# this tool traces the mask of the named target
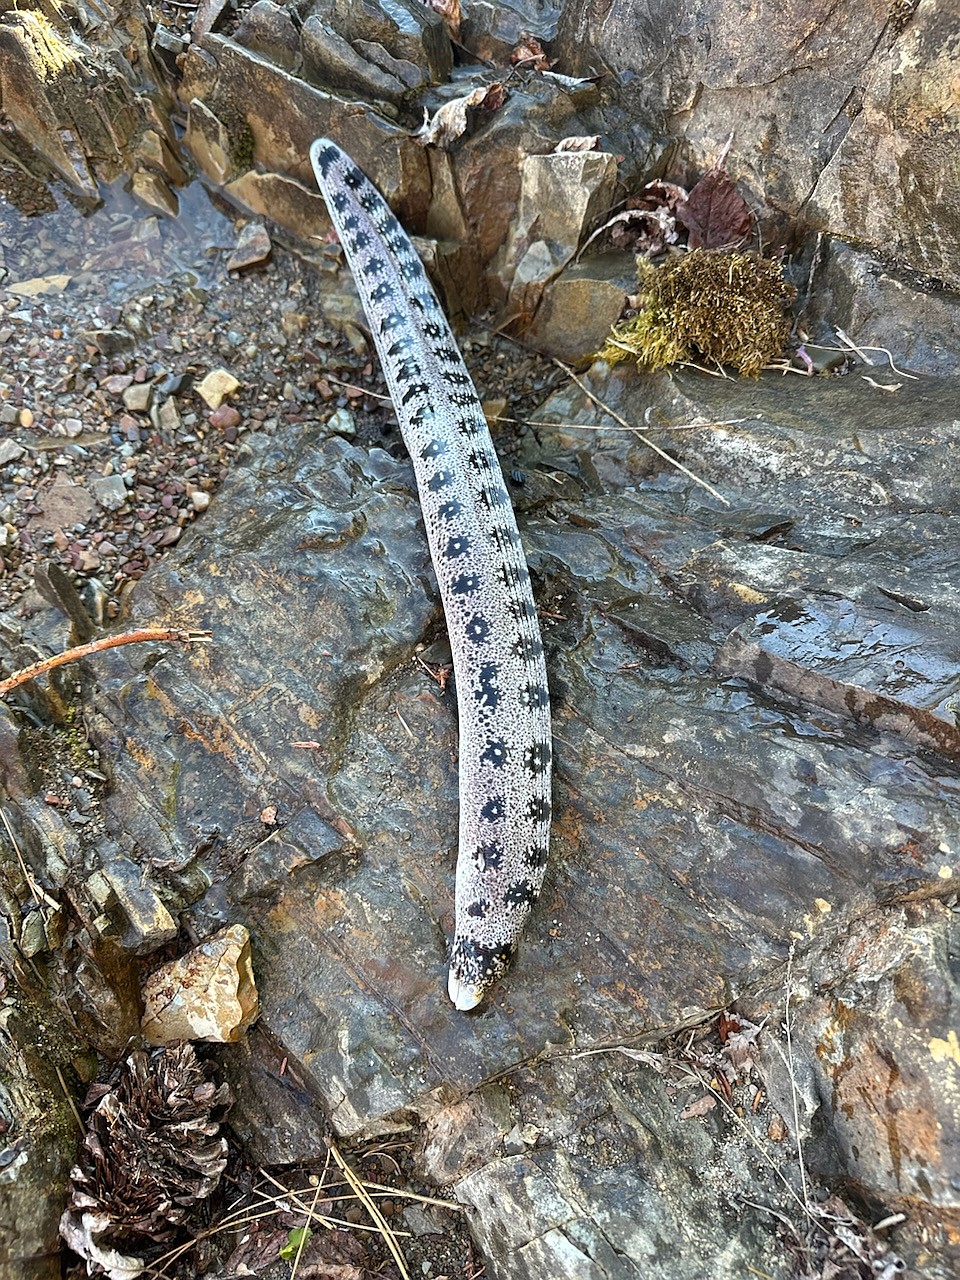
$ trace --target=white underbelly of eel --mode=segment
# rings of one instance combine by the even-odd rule
[[[456,925],[450,958],[449,995],[458,1009],[473,1009],[507,968],[528,914],[542,887],[548,852],[551,811],[551,739],[549,700],[543,649],[530,579],[512,507],[474,385],[415,249],[383,198],[345,152],[328,139],[319,139],[311,146],[311,161],[360,294],[415,473],[424,523],[447,623],[453,659],[459,716],[459,851],[456,876]]]

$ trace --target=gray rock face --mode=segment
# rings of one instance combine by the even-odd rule
[[[265,1030],[345,1135],[392,1126],[400,1114],[433,1117],[423,1161],[476,1209],[476,1232],[496,1276],[691,1276],[772,1268],[779,1247],[768,1225],[735,1209],[737,1191],[755,1200],[765,1160],[794,1168],[790,1144],[761,1113],[748,1167],[732,1183],[723,1129],[676,1117],[662,1079],[614,1050],[566,1062],[564,1055],[664,1034],[739,996],[744,1009],[775,1009],[791,938],[793,995],[808,994],[793,1039],[797,1078],[812,1081],[801,1113],[817,1116],[819,1172],[850,1175],[866,1194],[899,1203],[950,1205],[956,1153],[921,1136],[950,1129],[955,1109],[949,1024],[956,991],[938,956],[958,866],[956,767],[884,719],[848,715],[810,689],[724,676],[716,657],[733,629],[774,611],[847,599],[855,635],[866,610],[913,628],[920,606],[953,637],[960,600],[944,565],[957,554],[945,511],[956,503],[954,384],[926,381],[890,397],[858,379],[748,385],[601,374],[592,386],[628,418],[700,424],[675,433],[671,447],[730,502],[726,507],[682,474],[664,469],[631,433],[589,434],[544,424],[530,457],[522,528],[547,621],[558,779],[554,851],[546,889],[515,968],[480,1018],[459,1016],[442,995],[455,837],[455,729],[451,700],[413,660],[417,646],[435,635],[440,622],[407,464],[336,438],[267,443],[212,507],[202,538],[191,536],[140,583],[133,606],[138,623],[168,619],[213,630],[215,645],[151,661],[106,657],[93,723],[116,776],[107,819],[123,846],[148,863],[169,907],[189,909],[199,934],[228,919],[245,922],[254,937]],[[809,632],[804,665],[842,661],[845,681],[866,687],[878,652],[858,655],[847,630]],[[870,1055],[897,1074],[898,1139],[853,1099],[876,1076]],[[588,405],[566,392],[543,415],[586,421]],[[696,1243],[678,1244],[692,1195],[701,1206]],[[454,1098],[481,1085],[486,1102],[471,1119]],[[282,829],[264,833],[255,814],[276,805]],[[887,951],[864,970],[856,938],[873,950],[887,937]],[[482,1084],[506,1072],[512,1089]]]
[[[415,1130],[419,1171],[470,1208],[473,1232],[495,1280],[783,1275],[794,1264],[776,1224],[791,1223],[821,1261],[842,1220],[804,1200],[811,1179],[908,1217],[893,1243],[923,1280],[955,1276],[958,1199],[955,907],[960,878],[956,639],[959,625],[956,304],[937,282],[958,283],[950,16],[937,6],[855,5],[841,20],[820,0],[777,7],[648,3],[472,6],[462,36],[502,62],[522,29],[548,39],[564,73],[610,66],[619,78],[584,86],[519,72],[505,104],[443,154],[425,151],[391,117],[464,94],[479,73],[452,70],[441,20],[419,3],[318,3],[297,12],[259,0],[235,34],[158,32],[153,48],[175,56],[191,152],[208,179],[306,239],[329,228],[307,167],[309,141],[330,131],[373,176],[408,223],[441,238],[424,249],[458,312],[474,309],[486,291],[532,313],[531,339],[572,359],[597,345],[632,284],[612,258],[572,263],[578,240],[617,198],[609,154],[625,155],[617,182],[653,168],[677,136],[692,170],[703,171],[735,127],[730,171],[766,203],[765,225],[796,217],[825,232],[809,274],[806,317],[945,377],[912,380],[881,362],[848,378],[743,382],[591,370],[590,388],[688,468],[676,470],[572,387],[555,393],[523,440],[524,485],[513,490],[542,609],[554,700],[557,814],[548,883],[513,971],[479,1017],[458,1016],[443,996],[456,832],[456,731],[454,694],[428,672],[449,658],[408,462],[363,445],[363,422],[299,425],[259,440],[197,526],[141,581],[129,604],[131,620],[210,629],[210,647],[101,655],[82,710],[112,778],[101,831],[82,848],[76,828],[37,791],[13,715],[0,716],[0,779],[29,862],[48,889],[63,887],[81,939],[64,955],[70,1012],[83,1036],[115,1055],[140,1024],[124,994],[137,963],[188,929],[205,938],[227,923],[249,927],[264,1015],[247,1042],[224,1053],[240,1102],[233,1123],[256,1160],[311,1160],[329,1127],[346,1136]],[[104,90],[97,100],[120,132],[107,140],[76,95],[82,76],[39,87],[36,16],[10,11],[0,29],[3,108],[25,140],[81,191],[135,163],[178,183],[167,135],[121,132],[158,113],[107,60],[60,40]],[[0,1044],[0,1110],[7,1125],[0,1235],[49,1256],[70,1143],[48,1063],[27,1084],[18,1046],[28,1039],[66,1053],[66,1038],[6,1005]],[[4,842],[4,965],[26,989],[35,958],[56,953],[56,919],[33,905]],[[725,1107],[721,1047],[708,1051],[702,1026],[730,1001],[763,1032]],[[547,154],[564,134],[601,132],[606,153],[559,160]],[[90,494],[66,482],[47,493],[49,516],[68,526]],[[886,1243],[870,1238],[857,1259],[883,1276],[897,1270]],[[41,721],[58,702],[55,681],[47,705],[36,689],[19,704]],[[895,259],[890,269],[831,238],[838,233]],[[110,475],[96,493],[105,506],[125,498]],[[66,149],[60,126],[71,119],[84,145]]]
[[[304,77],[311,83],[325,89],[333,89],[340,93],[388,102],[401,99],[407,93],[407,87],[400,79],[367,60],[344,38],[315,14],[304,23],[302,34]]]
[[[792,218],[804,214],[824,231],[860,244],[957,288],[960,283],[960,207],[953,150],[947,142],[956,119],[952,85],[957,20],[949,8],[933,4],[895,8],[866,1],[846,8],[839,24],[827,0],[798,0],[740,8],[715,0],[705,4],[665,3],[660,0],[617,0],[603,7],[564,4],[554,50],[567,70],[586,75],[606,67],[621,75],[637,116],[658,119],[665,130],[678,137],[700,171],[710,167],[725,139],[732,133],[731,174],[752,188],[769,209]]]
[[[453,66],[452,51],[442,20],[432,8],[411,0],[360,0],[322,0],[311,5],[307,23],[313,23],[314,40],[319,30],[333,33],[349,46],[358,59],[369,64],[373,84],[378,68],[409,89],[421,88],[447,79]]]
[[[298,32],[286,8],[269,0],[256,0],[244,14],[236,34],[236,41],[273,62],[285,70],[296,73],[301,65],[300,41]]]

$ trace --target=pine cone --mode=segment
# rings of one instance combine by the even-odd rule
[[[216,1189],[227,1160],[227,1142],[220,1134],[221,1121],[233,1101],[228,1086],[211,1083],[191,1044],[186,1043],[151,1052],[137,1050],[116,1068],[109,1082],[92,1085],[85,1100],[87,1129],[78,1165],[71,1170],[71,1196],[59,1228],[68,1245],[87,1262],[90,1274],[106,1274],[113,1280],[129,1280],[145,1269],[149,1256],[159,1254],[161,1245],[175,1237],[194,1209]]]

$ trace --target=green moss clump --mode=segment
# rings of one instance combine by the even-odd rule
[[[791,326],[786,310],[797,292],[783,277],[781,263],[750,253],[697,249],[655,267],[645,258],[637,260],[643,305],[639,314],[614,330],[599,356],[611,364],[632,357],[646,370],[655,370],[680,361],[706,362],[731,366],[743,375],[756,376],[764,365],[782,354]]]

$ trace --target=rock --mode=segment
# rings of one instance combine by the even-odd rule
[[[174,186],[185,186],[189,177],[172,149],[170,140],[161,136],[157,129],[146,129],[138,140],[137,155],[138,160],[147,167],[155,171]]]
[[[577,109],[574,100],[559,84],[538,76],[516,91],[512,90],[504,105],[485,122],[482,133],[462,139],[457,148],[455,180],[462,216],[469,230],[468,238],[482,264],[499,258],[504,245],[512,235],[522,186],[521,169],[528,157],[546,159],[558,140],[568,133]],[[564,221],[560,208],[544,215],[557,227]],[[502,291],[503,280],[491,272],[491,283]],[[469,84],[452,86],[461,96]],[[527,222],[528,240],[535,239]],[[569,237],[564,231],[560,243],[566,243]]]
[[[143,39],[142,23],[133,15],[128,27],[100,20],[95,13],[84,18],[83,39],[71,29],[66,11],[50,8],[13,12],[0,29],[0,94],[5,116],[20,139],[84,198],[98,198],[98,181],[111,182],[129,170],[131,154],[143,125],[155,125],[159,113],[152,95],[163,96],[149,80],[149,57]],[[135,71],[127,59],[138,59]]]
[[[122,401],[127,411],[144,413],[148,411],[152,399],[153,387],[150,382],[137,383],[133,382],[122,391]]]
[[[270,218],[293,231],[305,241],[318,238],[325,234],[329,226],[329,220],[321,196],[289,178],[276,174],[249,171],[229,183],[225,189],[230,198],[252,212]]]
[[[269,257],[272,248],[269,236],[262,222],[249,222],[242,228],[235,248],[226,265],[228,270],[240,270],[264,261]]]
[[[3,1273],[12,1279],[25,1271],[21,1259],[29,1259],[29,1271],[40,1280],[56,1280],[61,1275],[58,1223],[65,1196],[67,1176],[76,1151],[77,1131],[61,1081],[69,1077],[82,1061],[75,1038],[54,1008],[9,991],[5,994],[0,1041],[0,1117],[4,1141],[4,1175],[0,1206],[0,1257],[4,1258]]]
[[[866,1196],[910,1206],[934,1206],[942,1213],[957,1212],[960,1196],[954,1175],[959,1160],[957,1127],[944,1120],[960,1111],[958,1082],[957,987],[949,968],[950,939],[956,928],[955,910],[933,899],[873,915],[840,932],[827,928],[818,951],[813,984],[802,976],[793,998],[793,1046],[803,1072],[812,1071],[813,1097],[828,1100],[805,1142],[811,1167],[820,1173],[831,1165],[834,1149],[840,1152],[847,1178]],[[791,1087],[784,1061],[776,1055],[766,1062],[765,1073],[779,1108],[790,1115]],[[783,1014],[767,1002],[753,1006],[752,1013]]]
[[[340,408],[333,413],[326,422],[329,430],[349,439],[356,435],[356,422],[353,414],[347,408]]]
[[[888,607],[877,613],[852,602],[810,595],[801,606],[794,600],[782,602],[770,610],[761,610],[746,624],[728,634],[713,663],[722,675],[743,677],[762,688],[777,691],[904,738],[960,762],[960,735],[956,714],[956,672],[960,654],[941,650],[940,629],[923,616],[930,605],[912,597],[900,597],[907,605],[903,616],[892,619]]]
[[[142,1033],[150,1044],[173,1044],[182,1040],[203,1040],[227,1043],[237,1042],[259,1014],[259,1003],[252,969],[249,932],[243,925],[234,925],[223,929],[182,957],[156,969],[143,984],[144,1015],[142,1022]]]
[[[231,1129],[239,1136],[251,1158],[269,1166],[313,1161],[329,1135],[328,1122],[321,1106],[305,1086],[303,1079],[284,1054],[255,1024],[238,1043],[224,1047],[219,1060],[227,1080],[234,1088],[236,1102],[230,1116]]]
[[[179,212],[179,202],[175,194],[160,175],[151,171],[141,170],[133,174],[131,182],[131,191],[145,206],[175,218]]]
[[[735,139],[725,168],[765,209],[766,239],[780,243],[789,220],[800,216],[823,231],[870,248],[877,255],[957,287],[960,280],[960,201],[942,140],[945,104],[952,101],[954,31],[951,17],[935,5],[910,6],[893,19],[886,8],[859,2],[843,24],[833,22],[829,0],[789,0],[779,22],[771,25],[767,10],[735,11],[720,0],[673,6],[649,22],[637,22],[633,0],[617,0],[599,13],[571,3],[564,6],[551,52],[568,73],[587,75],[610,69],[603,93],[614,110],[628,109],[632,119],[661,120],[664,132],[676,133],[699,174],[712,167],[727,136]],[[631,139],[627,164],[650,165]],[[892,191],[891,199],[877,200],[877,191]]]
[[[177,927],[169,912],[135,863],[111,850],[111,856],[105,860],[101,871],[94,873],[86,882],[85,891],[104,914],[106,927],[118,933],[124,948],[136,954],[146,954],[176,937]]]
[[[444,300],[445,309],[453,324],[467,322],[481,304],[484,295],[477,254],[469,243],[456,243],[443,239],[436,240],[413,237],[414,244],[440,297]]]
[[[946,761],[765,687],[762,699],[710,666],[729,633],[787,600],[849,599],[858,620],[877,607],[955,636],[960,602],[946,565],[956,559],[945,512],[955,508],[955,390],[928,385],[885,398],[859,379],[725,383],[685,373],[654,380],[595,367],[593,390],[631,422],[701,424],[660,440],[732,501],[728,509],[666,465],[629,431],[584,434],[543,422],[531,440],[522,528],[541,594],[571,602],[545,632],[554,677],[559,817],[550,883],[517,963],[486,1014],[465,1024],[445,1005],[439,925],[451,908],[451,858],[414,849],[449,850],[456,839],[453,708],[408,662],[436,607],[421,578],[425,552],[406,465],[335,438],[290,440],[286,471],[272,452],[233,475],[206,553],[191,539],[140,582],[136,618],[163,616],[189,591],[198,625],[213,627],[232,656],[221,677],[227,702],[264,679],[282,680],[284,715],[326,749],[279,759],[275,719],[245,708],[242,737],[225,757],[214,718],[198,730],[185,771],[169,726],[214,685],[181,654],[144,674],[132,655],[105,655],[96,723],[117,775],[107,821],[158,861],[184,866],[196,844],[197,822],[229,834],[246,802],[262,813],[279,780],[311,790],[286,813],[287,825],[223,880],[218,893],[255,928],[270,992],[263,1021],[346,1133],[376,1124],[442,1090],[470,1087],[565,1038],[559,1019],[573,1019],[580,1048],[680,1024],[780,974],[789,930],[810,941],[793,960],[794,981],[819,973],[823,919],[841,939],[869,915],[871,938],[892,927],[908,896],[948,893],[960,854]],[[716,1202],[731,1183],[709,1121],[682,1120],[650,1072],[623,1080],[621,1059],[533,1067],[517,1112],[504,1094],[479,1126],[476,1149],[453,1147],[431,1163],[477,1211],[477,1230],[494,1275],[557,1276],[568,1263],[620,1277],[614,1257],[658,1258],[696,1197],[699,1247],[652,1276],[737,1275],[748,1264],[774,1274],[775,1234]],[[914,1044],[948,1046],[949,990],[917,1005],[941,1010],[929,1019],[898,1011]],[[561,391],[545,411],[563,421],[598,422],[581,392]],[[888,1006],[864,1004],[857,1053],[879,1034]],[[526,1154],[500,1155],[502,1137],[531,1123],[539,1132]],[[924,1126],[949,1128],[950,1094],[930,1092]],[[877,1140],[855,1176],[889,1189]],[[828,655],[848,653],[837,625],[810,631]],[[851,1117],[847,1150],[884,1126]],[[947,1186],[954,1156],[946,1145],[937,1154],[936,1187]],[[856,947],[832,962],[857,990]],[[618,1199],[597,1171],[596,1149],[617,1169]],[[297,565],[297,592],[270,577],[276,564]],[[413,757],[395,711],[427,750]],[[720,1169],[693,1190],[684,1169]],[[920,920],[917,944],[932,954],[932,925]],[[814,1053],[815,1020],[804,1034],[805,1072]],[[843,679],[865,688],[867,657]],[[320,793],[313,781],[324,760],[332,774]],[[164,809],[171,786],[181,799],[175,818]],[[374,1010],[403,1008],[403,1028]],[[135,758],[124,745],[130,736],[151,750]],[[203,855],[206,874],[218,876],[216,853]],[[898,991],[917,987],[906,969]]]
[[[151,418],[153,422],[155,413],[155,426],[162,431],[176,431],[181,426],[181,417],[175,400],[169,396],[159,407],[151,406]]]
[[[527,156],[522,163],[520,173],[521,184],[517,217],[508,240],[495,268],[504,287],[509,289],[508,307],[511,314],[531,317],[535,314],[544,285],[572,260],[581,242],[599,219],[613,204],[618,164],[612,155],[594,151]]]
[[[241,382],[225,369],[217,369],[209,372],[195,387],[197,393],[211,409],[217,410],[226,398],[240,388]]]
[[[181,94],[185,101],[200,100],[222,122],[242,122],[250,145],[243,164],[237,166],[246,176],[233,195],[254,212],[261,213],[304,236],[325,235],[330,225],[309,164],[309,146],[318,135],[333,132],[368,171],[398,213],[415,225],[425,218],[430,188],[429,165],[422,149],[403,131],[387,123],[367,105],[347,102],[317,89],[266,62],[221,36],[207,35],[200,46],[191,46],[183,60]],[[275,128],[279,112],[285,123],[282,134]],[[259,174],[252,164],[267,172]]]
[[[97,503],[106,510],[115,511],[124,506],[130,494],[121,475],[112,475],[104,477],[97,477],[89,481],[89,489]]]
[[[5,437],[0,440],[0,466],[6,465],[23,457],[26,451],[23,447],[9,437]]]
[[[101,386],[108,394],[120,397],[130,387],[133,382],[133,376],[130,374],[115,374],[107,378],[102,382]]]
[[[936,279],[943,280],[955,291],[960,289],[960,199],[949,177],[941,138],[948,104],[953,102],[955,67],[955,28],[950,16],[934,6],[918,7],[895,40],[881,43],[860,83],[865,86],[861,106],[817,182],[808,207],[815,223],[837,236],[866,245]],[[890,192],[890,199],[876,200],[879,191]]]
[[[432,9],[413,0],[394,0],[358,5],[349,0],[330,0],[328,11],[330,25],[356,48],[365,50],[369,61],[379,57],[381,68],[386,62],[388,70],[402,63],[409,69],[405,75],[414,77],[406,81],[411,89],[447,80],[453,65],[452,49],[442,19]]]
[[[198,513],[204,511],[210,506],[210,495],[202,490],[195,490],[190,496],[190,500],[193,507]]]
[[[237,175],[242,165],[238,157],[245,141],[249,146],[249,128],[242,129],[239,137],[224,125],[202,100],[195,98],[188,103],[187,128],[182,141],[192,155],[201,171],[215,183],[222,185]]]
[[[507,65],[511,54],[527,33],[534,33],[541,42],[548,42],[554,38],[562,5],[543,6],[534,0],[496,0],[481,0],[464,7],[459,41],[481,58],[500,66]]]
[[[41,295],[62,293],[70,283],[72,277],[65,274],[55,274],[50,276],[38,277],[27,280],[5,284],[4,288],[9,292],[22,297],[33,297]]]
[[[238,43],[252,50],[288,72],[297,72],[301,61],[298,31],[286,9],[270,0],[256,0],[243,15],[234,37]]]
[[[41,513],[30,517],[27,528],[54,530],[84,523],[96,511],[96,504],[91,492],[87,487],[72,484],[66,477],[59,477],[42,495],[40,504],[42,508]]]
[[[408,86],[398,77],[383,70],[357,52],[351,44],[315,13],[304,22],[301,34],[303,56],[304,78],[311,84],[324,89],[332,89],[338,93],[385,103],[398,102],[408,91]]]
[[[224,404],[212,411],[209,416],[210,425],[219,429],[235,427],[241,422],[241,416],[238,410],[232,406]]]
[[[529,326],[524,332],[524,342],[545,353],[579,365],[601,347],[622,313],[626,297],[636,289],[636,263],[617,254],[591,257],[562,270],[543,291],[540,304]]]
[[[810,288],[802,302],[802,319],[805,328],[814,335],[816,341],[833,347],[840,346],[835,331],[839,327],[862,349],[873,347],[867,354],[883,373],[888,370],[888,359],[880,347],[888,348],[898,366],[914,372],[954,375],[960,372],[960,301],[955,295],[937,288],[927,279],[885,269],[873,256],[834,239],[824,238]]]

